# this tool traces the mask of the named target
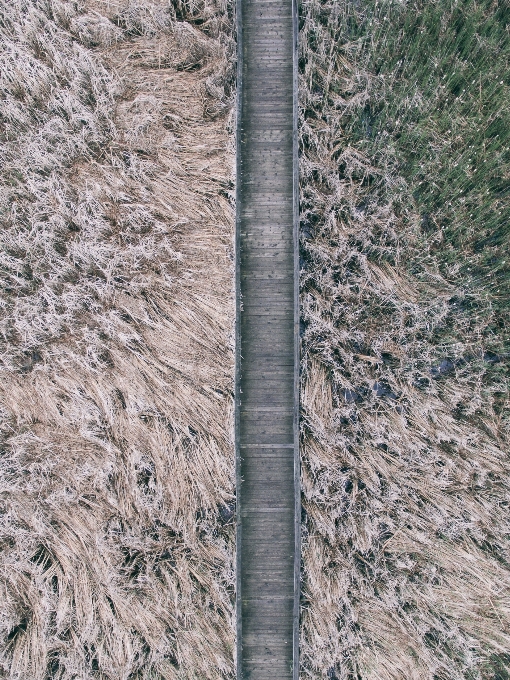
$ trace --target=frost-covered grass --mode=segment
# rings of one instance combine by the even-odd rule
[[[232,41],[228,8],[163,2],[0,0],[0,565],[0,677],[16,679],[66,679],[219,678],[233,675],[234,467],[231,414],[233,297],[231,175]]]
[[[441,680],[509,677],[510,622],[509,503],[509,297],[510,59],[509,10],[508,3],[441,0],[430,2],[321,2],[310,0],[301,4],[300,60],[303,355],[302,408],[304,537],[303,548],[302,677]]]

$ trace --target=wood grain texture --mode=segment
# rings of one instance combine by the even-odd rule
[[[297,614],[299,547],[297,425],[297,248],[295,82],[295,8],[290,0],[238,0],[238,54],[237,227],[236,244],[238,313],[237,318],[236,430],[238,497],[238,677],[247,680],[289,680],[297,677]]]

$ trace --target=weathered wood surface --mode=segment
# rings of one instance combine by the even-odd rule
[[[299,548],[297,428],[297,318],[295,100],[295,11],[291,0],[238,0],[239,59],[237,219],[238,352],[236,390],[236,427],[238,474],[238,677],[248,680],[287,680],[297,677],[297,624]]]

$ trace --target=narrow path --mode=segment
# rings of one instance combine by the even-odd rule
[[[299,476],[297,436],[298,412],[298,357],[296,155],[295,60],[296,13],[292,0],[238,0],[238,39],[239,71],[237,189],[237,338],[236,431],[238,495],[238,677],[244,680],[285,680],[297,677],[297,651],[299,572]]]

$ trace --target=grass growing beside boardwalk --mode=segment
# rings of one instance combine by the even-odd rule
[[[234,649],[234,457],[232,437],[233,330],[233,283],[232,136],[228,130],[233,88],[231,17],[216,4],[173,5],[163,0],[91,0],[83,3],[54,0],[0,0],[0,677],[15,680],[158,680],[232,677]]]
[[[508,678],[510,670],[509,437],[509,347],[510,9],[506,2],[311,2],[301,4],[300,61],[301,230],[303,334],[302,429],[303,444],[304,580],[302,623],[302,672],[304,677],[392,679]]]

